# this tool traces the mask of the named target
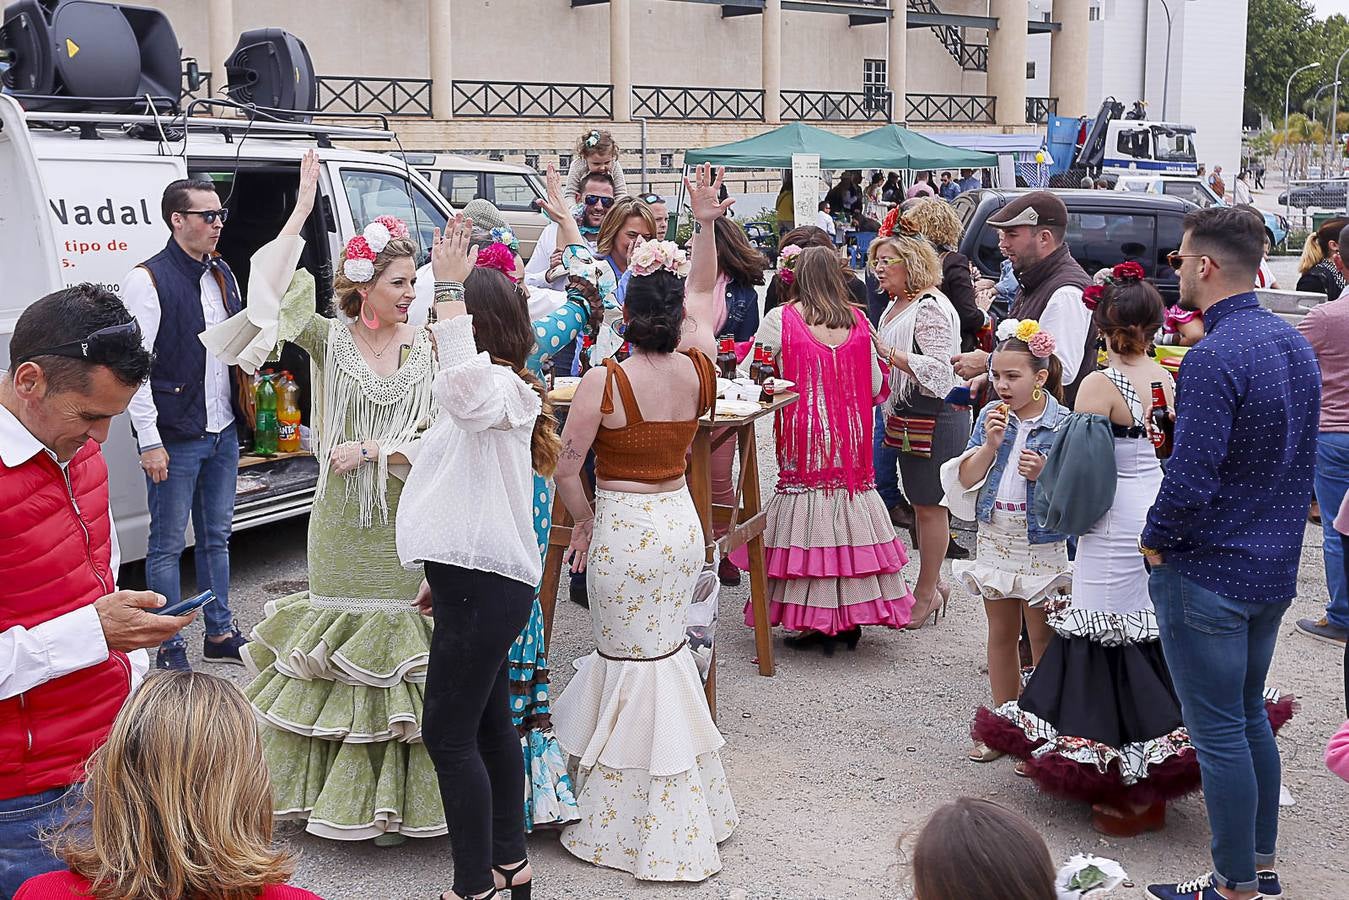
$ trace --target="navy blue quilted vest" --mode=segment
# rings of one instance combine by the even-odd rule
[[[154,347],[155,357],[151,374],[151,386],[158,416],[157,423],[161,437],[165,442],[196,439],[206,435],[205,374],[206,352],[198,336],[206,328],[201,299],[201,277],[209,270],[213,270],[230,316],[240,311],[242,303],[236,280],[225,261],[216,255],[207,261],[193,259],[171,237],[164,250],[142,264],[151,274],[159,300],[161,319]],[[231,391],[231,401],[237,420],[241,417],[236,395]]]

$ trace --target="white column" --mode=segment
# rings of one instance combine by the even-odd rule
[[[990,0],[990,15],[998,19],[998,27],[989,33],[987,92],[996,98],[996,124],[1004,126],[1025,125],[1027,41],[1028,10],[1026,0]]]
[[[428,0],[428,71],[431,81],[431,103],[433,116],[438,119],[449,119],[453,117],[453,85],[451,11],[452,0]]]
[[[887,84],[892,104],[891,121],[902,124],[906,121],[907,113],[906,85],[907,45],[907,0],[891,0],[891,17],[889,23],[887,41]]]
[[[781,0],[766,0],[762,15],[761,57],[762,61],[762,86],[764,93],[763,109],[765,122],[769,124],[780,124],[782,120],[781,74],[782,12]]]
[[[208,28],[208,59],[199,62],[200,68],[212,73],[212,90],[217,91],[226,84],[225,61],[233,50],[238,38],[234,23],[233,0],[209,0],[207,8]]]
[[[1086,104],[1089,39],[1089,0],[1053,0],[1053,18],[1060,23],[1060,29],[1051,36],[1050,83],[1049,96],[1057,98],[1057,115],[1075,117],[1087,114]]]
[[[631,66],[631,9],[630,0],[609,0],[610,51],[610,80],[613,92],[613,121],[618,122],[631,122],[631,101],[632,89]]]

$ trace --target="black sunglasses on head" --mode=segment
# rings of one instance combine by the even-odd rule
[[[584,198],[585,206],[593,206],[598,203],[602,209],[608,209],[612,207],[615,202],[615,198],[591,194],[587,194]]]
[[[24,355],[16,360],[16,365],[42,356],[58,356],[87,360],[99,352],[100,348],[114,342],[115,339],[134,335],[139,341],[141,334],[138,322],[134,319],[123,324],[106,327],[95,331],[83,339],[60,344]]]
[[[222,224],[226,222],[228,218],[229,210],[225,208],[210,210],[177,210],[178,213],[184,215],[196,215],[201,216],[204,222],[209,225],[214,223],[218,218]]]

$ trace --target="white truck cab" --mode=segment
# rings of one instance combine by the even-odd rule
[[[1159,174],[1196,176],[1198,172],[1194,138],[1196,128],[1188,125],[1133,119],[1114,119],[1108,123],[1101,164],[1102,171],[1109,173],[1130,174]]]
[[[382,214],[403,218],[419,246],[419,264],[429,258],[433,229],[442,228],[453,212],[448,202],[402,160],[388,155],[333,146],[331,141],[392,140],[390,131],[353,126],[98,113],[27,113],[13,97],[0,94],[0,275],[6,287],[0,295],[0,366],[9,367],[9,340],[18,317],[29,303],[52,291],[81,282],[97,282],[116,292],[131,269],[160,251],[170,236],[159,210],[163,188],[175,179],[194,177],[212,180],[230,214],[217,249],[234,271],[246,295],[251,254],[276,235],[293,206],[301,157],[317,144],[323,163],[318,200],[304,231],[306,247],[300,264],[316,277],[319,311],[329,312],[334,264],[346,240]],[[301,455],[270,459],[243,457],[233,527],[238,530],[308,512],[318,469],[312,457]],[[127,415],[118,416],[105,446],[114,516],[123,562],[144,558],[148,536],[147,488]],[[308,424],[309,366],[303,351],[287,346],[277,368],[292,371],[300,385],[304,424]]]

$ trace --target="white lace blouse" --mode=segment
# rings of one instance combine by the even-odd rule
[[[543,574],[532,517],[533,477],[530,447],[533,427],[542,403],[533,388],[507,367],[492,364],[486,352],[477,352],[470,314],[431,325],[440,357],[432,393],[441,413],[424,437],[401,496],[397,516],[397,548],[402,565],[411,568],[427,561],[494,573],[534,586]]]
[[[926,396],[944,399],[959,382],[949,358],[960,351],[960,336],[958,318],[948,299],[939,290],[931,289],[903,310],[889,319],[893,301],[882,316],[879,330],[883,340],[896,350],[908,352],[908,363],[913,372],[912,376],[897,368],[891,370],[892,392],[889,402],[891,408],[911,398],[916,389]]]

